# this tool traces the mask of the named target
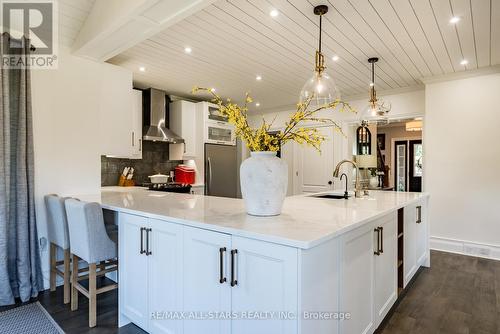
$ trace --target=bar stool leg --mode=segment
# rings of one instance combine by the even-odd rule
[[[71,310],[74,311],[78,309],[78,291],[76,287],[76,284],[78,284],[78,267],[79,257],[73,254],[72,262],[71,283]]]
[[[96,263],[92,263],[90,264],[89,265],[89,327],[95,327],[96,325],[96,304],[97,300],[96,285]]]
[[[55,244],[51,243],[50,244],[50,291],[55,291],[56,289],[56,275],[57,277],[56,270],[56,263],[57,261],[56,256],[57,248]]]
[[[71,274],[70,267],[70,252],[69,248],[65,250],[64,251],[64,277],[63,275],[64,283],[64,304],[68,304],[70,301],[70,272]]]

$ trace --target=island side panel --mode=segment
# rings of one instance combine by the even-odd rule
[[[425,244],[427,256],[426,257],[422,264],[422,266],[429,268],[431,264],[430,259],[431,259],[430,254],[430,222],[431,224],[429,217],[429,208],[430,196],[426,196],[423,200],[422,198],[423,208],[422,219],[424,219],[423,223],[425,228]]]

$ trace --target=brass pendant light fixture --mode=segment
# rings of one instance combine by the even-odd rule
[[[377,63],[379,59],[377,57],[373,57],[368,59],[368,61],[371,65],[371,79],[369,95],[369,104],[361,114],[360,121],[365,124],[369,122],[384,123],[388,123],[388,114],[391,109],[391,103],[377,98],[375,86],[375,63]]]
[[[340,93],[337,88],[333,79],[326,72],[325,59],[322,50],[322,16],[328,12],[328,6],[324,5],[319,5],[314,7],[314,14],[319,16],[319,45],[315,55],[315,67],[313,75],[304,85],[300,94],[300,102],[304,102],[309,99],[311,99],[310,106],[315,107],[325,105],[335,101],[336,99],[340,99]]]

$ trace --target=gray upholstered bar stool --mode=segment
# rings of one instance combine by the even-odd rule
[[[96,278],[109,272],[117,270],[117,245],[109,238],[105,227],[102,208],[98,203],[92,203],[84,202],[73,199],[66,199],[65,204],[69,230],[70,248],[73,259],[73,264],[71,294],[71,310],[76,310],[78,307],[78,292],[80,292],[89,299],[89,327],[96,327],[96,309],[97,295],[117,288],[119,286],[115,283],[97,289],[96,284]],[[89,264],[89,274],[84,276],[78,276],[78,262],[81,258]],[[78,281],[88,278],[88,289],[82,286]]]
[[[50,243],[50,290],[55,292],[56,286],[56,276],[58,275],[63,278],[64,286],[64,303],[67,304],[70,300],[70,244],[68,232],[68,227],[64,202],[65,198],[60,197],[54,194],[44,196],[44,199],[46,207],[47,217],[48,236]],[[57,248],[61,248],[64,253],[64,259],[60,261],[57,260]],[[61,272],[58,267],[63,265],[63,271]]]

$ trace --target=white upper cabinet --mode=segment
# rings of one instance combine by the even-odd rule
[[[172,144],[169,146],[175,150],[183,147],[182,159],[187,159],[196,157],[197,153],[197,139],[196,124],[197,120],[196,109],[196,104],[188,101],[179,100],[169,104],[169,126],[171,130],[183,138],[185,142],[182,144]]]
[[[133,89],[133,99],[132,108],[133,106],[132,115],[132,157],[138,159],[142,159],[142,144],[143,112],[142,105],[143,98],[143,94],[141,90]]]
[[[142,100],[140,109],[138,106],[138,93],[134,93],[132,86],[132,73],[125,69],[112,65],[108,64],[102,67],[100,75],[101,81],[99,101],[100,108],[100,154],[117,157],[132,158],[140,158],[142,155],[139,150],[142,144]]]

